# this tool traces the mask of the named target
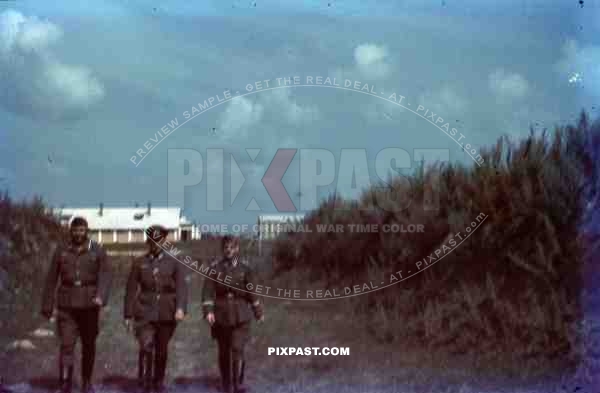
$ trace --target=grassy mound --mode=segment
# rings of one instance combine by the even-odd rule
[[[53,251],[57,244],[65,240],[66,233],[57,220],[46,212],[46,208],[40,199],[35,198],[31,201],[17,202],[13,201],[5,194],[0,199],[0,302],[3,308],[0,323],[1,336],[6,339],[17,336],[39,324],[40,298],[45,277]]]
[[[432,261],[428,256],[433,255],[439,262],[411,278],[391,287],[355,298],[356,315],[368,316],[367,329],[380,340],[392,343],[416,343],[429,350],[453,353],[471,353],[492,357],[505,353],[527,357],[578,360],[575,326],[582,316],[580,297],[582,286],[583,251],[579,236],[591,179],[598,178],[588,147],[591,134],[598,133],[599,125],[591,125],[583,112],[579,121],[575,126],[557,127],[552,134],[531,132],[528,138],[514,142],[505,137],[498,140],[496,145],[481,152],[484,162],[481,166],[466,167],[457,164],[422,166],[413,177],[394,177],[385,188],[375,187],[365,191],[359,200],[345,200],[333,195],[305,218],[303,231],[284,235],[274,245],[275,271],[280,275],[290,271],[308,278],[307,286],[319,282],[331,287],[352,286],[402,270],[406,272],[420,260]],[[342,225],[345,229],[352,225],[423,225],[423,232],[324,232],[317,227],[325,224]],[[460,245],[449,247],[448,239],[462,234]],[[469,225],[478,227],[469,237]]]

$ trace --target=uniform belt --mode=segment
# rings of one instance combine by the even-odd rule
[[[78,280],[71,283],[64,283],[63,286],[67,288],[80,287],[96,286],[97,282],[88,282],[80,280]]]

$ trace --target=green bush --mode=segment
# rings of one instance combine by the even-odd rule
[[[484,354],[500,351],[531,356],[546,355],[577,358],[573,324],[581,319],[580,293],[582,288],[582,247],[578,241],[579,227],[583,215],[585,177],[584,166],[591,159],[584,146],[592,129],[583,112],[577,126],[557,127],[553,134],[531,132],[528,138],[514,142],[505,137],[498,139],[496,145],[480,152],[485,162],[480,166],[435,163],[426,168],[423,164],[413,176],[392,178],[387,187],[375,187],[364,191],[358,201],[345,200],[334,195],[305,217],[305,225],[311,229],[320,224],[424,224],[425,233],[358,233],[349,231],[324,233],[317,230],[287,234],[276,240],[273,253],[277,275],[289,271],[306,271],[313,282],[338,287],[362,283],[372,277],[398,271],[426,257],[455,233],[461,232],[482,213],[488,216],[482,226],[438,264],[395,286],[359,297],[356,312],[370,315],[368,328],[377,338],[392,342],[402,339],[415,340],[428,348],[454,352],[473,352]],[[439,209],[424,209],[439,197]]]
[[[40,198],[35,198],[31,201],[14,202],[5,193],[0,199],[0,275],[1,285],[0,289],[1,303],[3,308],[0,328],[4,339],[17,336],[37,324],[40,307],[41,291],[52,253],[58,243],[64,241],[66,233],[55,218],[46,212],[46,208]]]

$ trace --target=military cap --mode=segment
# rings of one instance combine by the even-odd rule
[[[222,239],[221,244],[223,248],[225,245],[230,243],[239,244],[239,238],[235,236],[230,235],[226,235],[222,237]]]
[[[88,223],[86,219],[80,216],[76,216],[71,220],[70,227],[81,226],[83,226],[88,227]]]
[[[149,239],[151,239],[155,241],[159,241],[167,237],[168,233],[167,229],[160,225],[153,225],[146,229],[146,235],[147,235]]]

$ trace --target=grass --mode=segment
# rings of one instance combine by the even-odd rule
[[[414,262],[426,257],[453,234],[464,233],[482,212],[487,219],[469,239],[445,257],[442,263],[400,285],[362,297],[357,303],[353,315],[367,316],[378,323],[365,327],[375,339],[395,345],[409,338],[440,355],[473,353],[481,357],[517,353],[521,359],[543,359],[550,363],[559,358],[577,363],[580,355],[572,337],[575,324],[582,320],[581,293],[583,289],[584,249],[598,242],[583,244],[581,223],[586,221],[585,204],[594,198],[599,171],[589,148],[600,134],[600,122],[591,123],[583,112],[577,124],[556,128],[552,134],[531,132],[529,137],[515,142],[501,137],[496,144],[482,151],[485,163],[480,167],[467,167],[457,164],[422,166],[409,178],[391,178],[386,185],[365,190],[359,200],[347,200],[333,195],[307,216],[303,223],[314,231],[291,233],[278,239],[273,247],[276,260],[275,272],[283,276],[303,271],[312,284],[349,286],[366,281],[372,275],[408,270]],[[424,224],[425,233],[325,233],[317,231],[318,225],[406,225]],[[597,266],[597,259],[589,258],[586,263]]]
[[[492,367],[510,364],[507,357],[490,360],[469,356],[440,357],[409,340],[402,343],[401,350],[384,342],[375,342],[363,334],[359,327],[379,322],[353,315],[354,300],[348,299],[331,302],[299,302],[265,299],[266,319],[263,324],[253,323],[252,339],[247,348],[247,383],[261,391],[275,391],[283,385],[314,391],[323,383],[370,385],[382,384],[390,386],[408,381],[417,384],[426,384],[433,376],[449,383],[457,383],[484,375],[489,378],[531,378],[536,376],[537,365],[534,361],[520,365],[520,374],[513,369],[499,368],[491,374]],[[195,386],[200,391],[204,388],[211,389],[216,386],[218,371],[216,367],[216,343],[210,339],[209,330],[205,322],[201,319],[200,290],[202,279],[199,275],[193,275],[191,301],[189,317],[178,327],[171,345],[168,375],[169,382],[176,385]],[[137,369],[137,347],[134,337],[125,331],[122,321],[122,301],[124,292],[126,261],[115,261],[118,271],[115,287],[109,306],[102,314],[95,377],[98,383],[123,387],[133,384]],[[6,384],[28,381],[41,387],[48,387],[55,379],[57,348],[55,340],[51,338],[32,339],[37,349],[30,351],[7,351],[0,354],[1,374]],[[268,347],[350,347],[350,356],[268,356]],[[27,337],[27,331],[22,330],[19,338]],[[546,374],[555,372],[546,368]],[[53,328],[50,323],[42,327]]]
[[[32,328],[39,309],[31,306],[39,304],[40,289],[43,285],[44,276],[49,265],[49,257],[57,243],[64,239],[64,231],[56,221],[45,213],[45,208],[41,200],[37,198],[26,202],[12,202],[5,193],[0,198],[0,300],[3,316],[0,320],[0,329],[3,333],[0,337],[0,345],[6,344],[7,340],[26,329]]]

